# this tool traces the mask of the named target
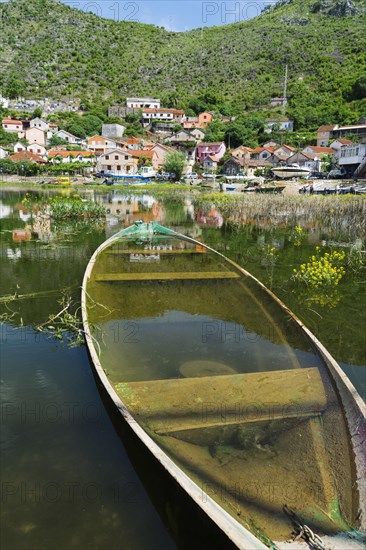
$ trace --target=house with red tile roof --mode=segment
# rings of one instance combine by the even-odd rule
[[[303,150],[303,152],[308,153],[314,153],[320,156],[329,155],[333,155],[335,152],[335,150],[329,147],[317,146],[306,146]]]
[[[337,151],[342,147],[348,145],[352,145],[353,142],[351,140],[343,138],[337,138],[329,144],[329,147]]]
[[[22,151],[8,157],[13,161],[16,162],[25,161],[34,162],[38,164],[44,164],[47,162],[41,156],[33,153],[29,151]]]
[[[96,168],[98,172],[106,173],[111,173],[115,175],[133,174],[137,172],[139,161],[138,157],[132,155],[136,152],[134,151],[118,149],[113,149],[101,155],[97,159],[97,166]]]
[[[8,118],[4,118],[3,120],[2,118],[2,125],[3,129],[7,132],[22,132],[23,130],[23,125],[22,121]]]
[[[65,163],[78,162],[91,163],[95,164],[95,154],[91,151],[78,151],[52,150],[48,152],[48,159],[52,164]]]

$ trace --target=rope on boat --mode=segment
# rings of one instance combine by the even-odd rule
[[[311,530],[308,526],[304,524],[294,511],[290,509],[286,504],[283,507],[284,512],[288,515],[294,526],[296,530],[292,540],[295,541],[302,538],[308,543],[309,547],[313,550],[326,550],[325,544],[319,536]]]

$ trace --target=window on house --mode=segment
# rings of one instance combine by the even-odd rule
[[[118,155],[115,155],[114,159],[115,157],[115,160],[118,160],[119,159]]]
[[[105,155],[105,159],[108,160],[109,160],[109,155]]]
[[[117,165],[117,171],[120,171],[121,169],[121,165]]]
[[[111,170],[112,169],[111,165],[107,165],[107,170]]]

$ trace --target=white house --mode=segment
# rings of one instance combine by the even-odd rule
[[[140,109],[138,108],[145,109],[159,109],[160,107],[160,99],[156,99],[151,97],[144,97],[140,98],[136,97],[131,97],[133,98],[128,98],[126,99],[126,103],[127,107],[131,108]]]
[[[0,147],[0,159],[3,159],[7,157],[8,155],[8,154],[7,150],[2,147]]]
[[[56,132],[55,131],[54,136],[55,136],[66,141],[70,144],[75,145],[79,145],[83,143],[83,141],[81,138],[74,135],[64,130],[60,130]]]
[[[176,109],[154,108],[156,109],[143,109],[142,113],[142,117],[144,122],[150,122],[154,120],[174,122],[180,124],[184,115],[184,111]]]
[[[45,157],[47,156],[47,151],[45,147],[45,146],[35,143],[31,143],[33,144],[28,145],[26,149],[26,150],[38,155]]]
[[[42,119],[38,117],[36,117],[30,121],[30,128],[38,128],[45,132],[47,132],[49,129],[49,124],[45,121]]]
[[[336,160],[339,167],[344,169],[348,174],[353,175],[354,173],[361,164],[364,163],[366,156],[366,144],[362,143],[353,143],[350,145],[346,145],[337,151],[333,158]]]
[[[268,133],[272,132],[273,128],[275,126],[279,128],[279,130],[283,131],[287,130],[288,131],[293,131],[293,128],[294,122],[286,117],[279,117],[275,118],[270,118],[266,120],[265,127],[265,132]]]
[[[26,150],[26,146],[20,142],[16,142],[13,147],[14,153],[16,153],[21,152]]]

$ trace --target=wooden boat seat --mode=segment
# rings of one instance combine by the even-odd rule
[[[309,418],[320,415],[325,409],[327,404],[326,394],[318,368],[301,368],[288,370],[216,376],[208,376],[179,379],[121,383],[115,384],[115,389],[124,404],[137,421],[145,422],[157,433],[163,434],[201,428],[276,420],[288,418]]]
[[[202,254],[207,253],[206,249],[199,250],[195,249],[190,249],[173,249],[169,250],[159,249],[155,250],[151,249],[120,249],[122,250],[115,249],[107,250],[106,253],[112,255],[118,255],[141,254],[165,254],[163,255],[170,254]]]
[[[145,272],[137,273],[104,273],[95,275],[95,281],[101,282],[124,281],[173,280],[195,280],[206,279],[204,280],[213,279],[235,279],[240,277],[239,273],[228,271],[214,271],[210,272],[198,271],[196,272],[157,272],[143,273]]]

